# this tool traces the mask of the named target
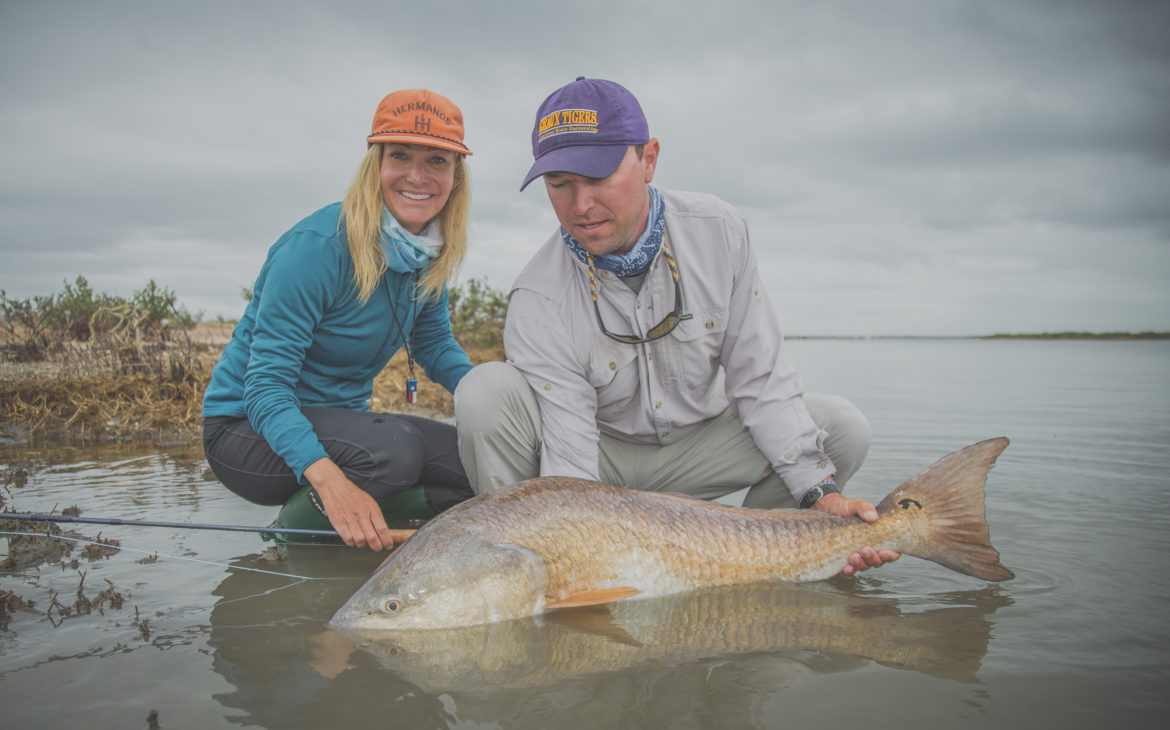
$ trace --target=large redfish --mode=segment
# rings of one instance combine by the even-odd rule
[[[661,596],[704,587],[770,581],[804,582],[826,579],[838,573],[851,552],[866,544],[912,555],[985,580],[998,581],[1013,577],[989,542],[983,494],[987,473],[1009,440],[1001,438],[981,442],[948,455],[889,494],[877,507],[881,519],[873,523],[814,510],[750,510],[673,494],[635,491],[580,479],[538,478],[522,482],[506,491],[481,495],[454,507],[425,525],[388,559],[330,620],[334,626],[359,629],[433,629],[475,625],[527,617],[560,608],[601,604],[626,598]]]

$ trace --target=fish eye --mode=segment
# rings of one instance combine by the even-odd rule
[[[384,612],[390,614],[394,614],[401,610],[404,604],[399,598],[391,598],[386,600],[382,607]]]

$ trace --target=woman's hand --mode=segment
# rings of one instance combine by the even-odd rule
[[[864,500],[856,498],[852,499],[846,498],[839,493],[829,493],[813,504],[813,508],[828,512],[841,517],[857,516],[867,522],[876,522],[879,516],[873,505]],[[868,545],[850,554],[845,565],[840,572],[847,576],[852,576],[859,572],[897,560],[901,554],[889,549],[876,550]]]
[[[377,501],[367,493],[350,481],[336,464],[327,458],[322,458],[307,467],[304,472],[305,477],[316,490],[321,498],[327,517],[347,546],[368,547],[376,551],[391,548],[397,542],[403,542],[410,532],[389,530]]]

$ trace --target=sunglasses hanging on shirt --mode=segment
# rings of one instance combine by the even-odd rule
[[[629,334],[620,334],[609,331],[603,322],[599,307],[594,260],[591,254],[587,255],[589,287],[597,320],[602,333],[616,341],[633,345],[648,343],[666,336],[676,329],[680,322],[692,318],[692,314],[682,314],[682,300],[680,280],[677,264],[665,241],[662,245],[662,252],[672,277],[674,288],[675,304],[673,310],[660,322],[648,330],[645,337]]]

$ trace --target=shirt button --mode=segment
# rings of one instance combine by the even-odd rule
[[[715,323],[711,320],[709,320],[705,323],[705,327],[708,329],[713,329]]]
[[[654,407],[657,409],[660,409],[662,404],[660,401],[658,402],[656,402]]]
[[[544,390],[546,391],[550,391],[552,387],[550,383],[546,383],[544,386]]]
[[[636,308],[639,309],[641,308],[641,304],[642,304],[640,300],[636,301]]]
[[[611,361],[609,364],[609,368],[612,370],[616,370],[616,363]]]
[[[670,432],[668,431],[661,433],[661,437],[664,438],[668,437],[670,434]]]

